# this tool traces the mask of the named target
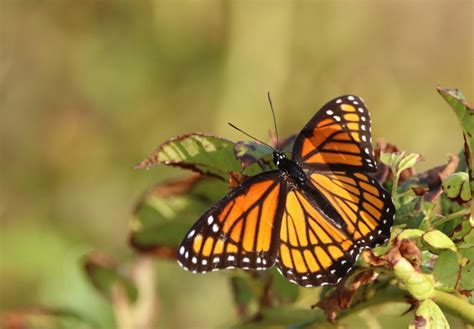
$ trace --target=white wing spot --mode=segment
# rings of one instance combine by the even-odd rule
[[[215,257],[213,260],[214,264],[215,263],[219,262],[220,258],[219,257]]]
[[[193,231],[190,231],[187,237],[190,238],[192,238],[194,236],[195,232],[195,230],[191,230]]]
[[[352,101],[355,99],[353,96],[348,96],[348,99]]]
[[[376,233],[381,234],[382,232],[382,230],[378,230],[378,232]]]
[[[214,231],[212,232],[218,232],[219,228],[220,227],[216,224],[213,224],[212,230]]]
[[[185,251],[185,250],[184,246],[181,246],[179,251],[180,255],[183,255]]]
[[[335,101],[337,102],[335,103],[339,103],[338,104],[343,102],[341,101],[343,100],[339,99]]]
[[[309,277],[305,276],[302,276],[301,279],[303,280],[305,280]]]
[[[214,217],[211,215],[209,216],[207,221],[209,225],[212,224],[213,220],[214,222]]]
[[[370,152],[368,148],[365,148],[364,150],[366,154],[370,154]],[[369,162],[369,161],[368,160],[368,162]]]
[[[364,111],[364,109],[360,107],[358,109],[359,113],[363,113]]]
[[[310,284],[306,284],[308,285],[305,285],[305,287],[312,287],[314,286]]]
[[[197,258],[195,257],[192,258],[192,263],[196,264],[197,262]]]
[[[203,259],[201,263],[203,264],[201,265],[207,265],[207,263],[208,263],[206,259]]]
[[[327,109],[326,114],[331,115],[335,114],[334,113],[332,110],[328,110]]]
[[[366,120],[365,116],[361,116],[361,119],[364,123]]]
[[[365,131],[366,129],[365,125],[361,125],[361,130]]]
[[[362,135],[361,138],[365,143],[367,141],[367,137],[364,135]]]
[[[321,274],[317,274],[316,277],[316,279],[318,279],[322,277],[322,275]]]
[[[189,253],[187,250],[185,253],[185,258],[187,259],[189,257]]]
[[[333,274],[337,271],[334,269],[329,272],[332,274]]]
[[[257,257],[256,262],[258,264],[262,263],[261,262],[261,258],[259,257]]]
[[[234,261],[235,259],[236,258],[232,255],[229,255],[227,258],[228,261]]]
[[[341,262],[341,266],[342,265],[346,263],[346,260],[342,260]]]
[[[250,259],[248,257],[244,257],[243,260],[243,262],[248,263],[250,262]]]
[[[369,237],[369,240],[373,240],[373,236],[371,234]]]

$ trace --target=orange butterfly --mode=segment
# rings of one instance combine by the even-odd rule
[[[370,115],[361,98],[347,94],[330,101],[313,117],[295,139],[291,161],[283,152],[273,151],[273,160],[278,169],[253,176],[231,191],[201,216],[184,238],[179,248],[178,263],[186,270],[202,273],[224,269],[241,268],[247,270],[263,270],[276,265],[279,270],[289,281],[307,287],[338,283],[352,267],[363,248],[372,248],[384,242],[389,237],[395,214],[395,209],[389,193],[367,173],[377,171],[372,148]]]

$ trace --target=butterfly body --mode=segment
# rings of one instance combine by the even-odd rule
[[[302,187],[307,183],[307,179],[306,175],[299,165],[295,162],[287,158],[283,152],[274,151],[273,154],[274,163],[281,172],[291,179],[297,184]]]
[[[248,270],[263,270],[275,266],[290,281],[306,287],[338,283],[353,266],[362,249],[374,247],[388,239],[396,210],[387,191],[367,173],[376,171],[371,143],[369,114],[361,98],[347,94],[329,102],[313,117],[296,138],[291,159],[278,150],[273,153],[273,161],[278,169],[261,173],[248,179],[225,196],[199,218],[185,237],[178,251],[178,262],[184,269],[197,273],[236,268]]]

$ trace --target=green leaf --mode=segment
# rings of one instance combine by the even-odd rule
[[[458,240],[460,240],[464,239],[465,236],[469,234],[472,229],[472,228],[470,225],[469,221],[464,221],[459,224],[456,227],[453,231],[451,238],[455,243],[458,243]]]
[[[474,109],[468,105],[466,99],[462,93],[457,89],[442,88],[438,85],[437,90],[440,94],[448,103],[454,111],[462,127],[465,143],[465,150],[466,160],[471,176],[474,170],[474,166],[472,157],[472,153],[474,150]],[[471,189],[472,193],[474,190],[474,177],[470,177]]]
[[[235,157],[241,162],[241,166],[244,174],[251,176],[259,173],[263,171],[267,171],[276,168],[273,164],[273,157],[272,150],[266,146],[260,143],[251,141],[240,141],[235,143],[234,150]]]
[[[278,328],[286,328],[291,329],[308,328],[308,326],[314,323],[325,322],[322,312],[315,312],[314,310],[285,307],[264,309],[259,316],[258,319],[234,327],[234,329],[243,329]]]
[[[88,329],[97,328],[97,324],[92,323],[89,319],[84,318],[83,316],[71,311],[63,309],[54,309],[38,307],[29,309],[13,310],[2,312],[2,316],[0,318],[0,327],[7,329],[14,329],[18,328],[31,329],[43,329],[47,328],[64,329]]]
[[[391,168],[394,173],[404,155],[404,152],[395,152],[391,153],[381,152],[380,157],[380,161],[384,164]]]
[[[405,230],[404,230],[396,237],[400,240],[405,239],[409,239],[418,238],[422,236],[425,232],[421,230],[417,229],[407,229]]]
[[[474,247],[470,247],[472,248],[460,249],[461,254],[465,263],[461,271],[461,278],[459,283],[459,287],[464,290],[474,290]]]
[[[243,315],[246,314],[249,304],[257,299],[255,292],[252,288],[248,283],[248,280],[242,277],[237,275],[233,275],[230,280],[234,298],[234,301],[237,307],[238,307],[239,313]]]
[[[437,281],[445,288],[454,289],[457,279],[459,271],[460,270],[458,257],[455,252],[450,250],[446,250],[441,252],[436,261],[436,263],[433,271],[433,275],[436,281]]]
[[[193,133],[173,138],[162,144],[146,159],[139,163],[135,168],[149,168],[154,165],[161,164],[180,167],[185,169],[189,169],[205,175],[219,178],[227,182],[229,172],[236,172],[240,171],[240,162],[234,157],[234,143],[228,140],[215,136]]]
[[[296,301],[299,295],[299,290],[298,286],[290,282],[280,274],[279,274],[277,270],[272,270],[273,279],[272,284],[272,291],[279,300],[284,303],[290,303]]]
[[[471,200],[471,192],[469,182],[469,178],[468,173],[464,172],[458,172],[448,176],[442,184],[443,190],[446,195],[449,199],[455,200],[459,200],[462,202],[467,202]]]
[[[137,288],[131,280],[127,277],[118,272],[118,270],[111,260],[101,253],[95,252],[85,257],[84,264],[84,268],[89,279],[96,289],[105,297],[110,300],[114,299],[113,290],[118,287],[124,289],[129,300],[133,302],[137,300],[138,294]]]
[[[420,328],[429,329],[435,329],[450,328],[449,324],[446,318],[441,310],[438,305],[429,299],[425,299],[419,304],[415,313],[415,319],[410,323],[409,328],[412,329],[422,329]]]
[[[192,176],[186,178],[156,185],[146,193],[137,204],[130,226],[130,243],[136,250],[144,252],[154,252],[157,256],[167,257],[174,256],[175,249],[179,244],[186,233],[195,222],[205,211],[228,191],[227,185],[220,181],[198,176]]]
[[[446,235],[442,232],[438,230],[433,230],[424,234],[422,238],[427,244],[436,249],[452,249],[450,250],[456,251],[457,249],[453,241]]]
[[[462,241],[463,242],[459,244],[459,248],[469,248],[474,247],[474,229],[470,228],[472,229],[463,237]]]
[[[421,157],[420,154],[414,153],[410,153],[402,158],[398,164],[397,168],[399,173],[414,166],[418,161]]]

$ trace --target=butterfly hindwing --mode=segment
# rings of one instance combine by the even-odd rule
[[[375,172],[376,168],[371,141],[371,122],[370,115],[362,99],[356,96],[346,95],[334,99],[324,105],[321,109],[307,124],[296,138],[293,150],[293,160],[298,162],[304,167],[316,170],[334,170]]]
[[[306,287],[337,283],[348,271],[354,264],[356,255],[350,252],[355,247],[352,238],[328,219],[310,194],[298,188],[294,188],[287,194],[285,209],[283,214],[280,232],[280,246],[278,259],[276,264],[281,273],[290,281]]]
[[[225,268],[266,269],[274,264],[277,251],[277,242],[274,227],[278,226],[283,208],[282,198],[285,193],[286,184],[283,180],[279,171],[270,171],[250,178],[241,185],[230,192],[214,206],[209,209],[196,223],[187,234],[181,244],[178,251],[178,262],[186,270],[202,273]]]
[[[372,248],[380,244],[385,242],[390,235],[390,231],[395,215],[395,209],[390,195],[375,179],[368,175],[363,173],[354,173],[338,172],[324,173],[314,172],[309,175],[309,181],[327,200],[340,216],[343,221],[344,230],[350,234],[354,242],[361,248]]]

